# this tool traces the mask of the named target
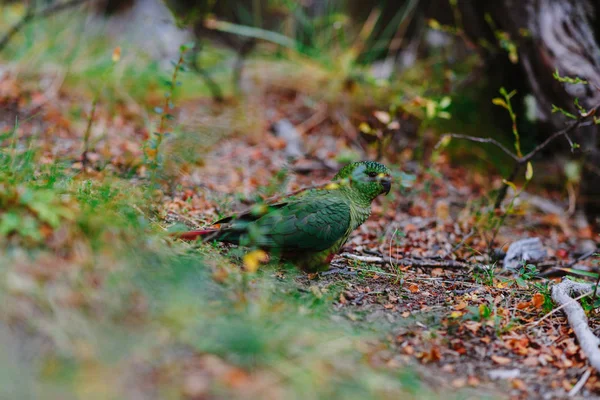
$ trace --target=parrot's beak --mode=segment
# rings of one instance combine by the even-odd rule
[[[391,181],[389,177],[387,177],[383,179],[382,178],[381,183],[384,189],[384,192],[382,192],[386,195],[390,192],[391,188]]]

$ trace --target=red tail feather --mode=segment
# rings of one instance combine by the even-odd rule
[[[173,234],[176,238],[187,241],[193,241],[200,237],[207,236],[214,233],[218,231],[218,229],[205,229],[203,230],[195,230],[186,232],[176,233]]]

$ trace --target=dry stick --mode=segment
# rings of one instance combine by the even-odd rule
[[[597,110],[600,106],[600,103],[582,115],[576,120],[567,125],[564,129],[558,131],[549,136],[545,141],[538,145],[526,155],[519,157],[498,141],[492,138],[483,138],[460,134],[449,133],[445,137],[464,139],[474,142],[483,143],[490,143],[497,147],[514,160],[516,164],[508,180],[511,181],[516,177],[520,168],[535,157],[538,153],[548,146],[552,141],[561,136],[567,135],[581,126],[586,120],[595,115]],[[495,208],[498,208],[506,195],[508,185],[504,184],[499,193],[495,203]],[[435,147],[437,148],[442,144],[443,137]]]
[[[574,397],[581,390],[588,380],[591,375],[592,369],[588,367],[582,376],[576,384],[568,393],[568,397]]]
[[[443,136],[447,137],[448,136],[452,138],[464,139],[475,142],[482,143],[488,143],[492,144],[500,149],[518,163],[521,159],[498,141],[492,138],[482,138],[468,135],[460,134],[450,133]],[[441,145],[442,141],[441,141],[434,147],[437,148]]]
[[[341,256],[351,259],[364,262],[380,264],[399,264],[405,266],[412,266],[426,268],[457,268],[455,269],[470,268],[469,264],[463,262],[452,260],[439,260],[423,259],[423,260],[408,258],[399,259],[386,256],[381,257],[379,256],[363,256],[347,253],[342,253]]]
[[[94,118],[98,99],[98,96],[96,96],[93,101],[88,121],[84,135],[84,147],[83,152],[81,156],[82,162],[82,172],[86,170],[88,159],[89,145],[89,141],[91,132],[91,128],[93,123]]]
[[[15,35],[28,23],[37,18],[43,18],[67,9],[87,2],[89,0],[73,0],[66,2],[53,5],[46,8],[36,13],[32,7],[30,7],[24,16],[6,32],[0,41],[0,51],[2,51],[10,41],[14,35]]]
[[[570,296],[571,293],[579,293],[589,291],[592,287],[591,285],[572,281],[565,278],[562,282],[552,287],[552,298],[554,302],[563,306],[569,323],[577,338],[581,349],[588,359],[591,366],[600,372],[600,350],[598,347],[600,344],[600,339],[594,335],[588,324],[587,318],[581,305]]]
[[[537,321],[529,323],[523,326],[533,326],[531,327],[537,326],[543,321],[551,316],[565,307],[565,305],[560,305],[560,306],[550,311]],[[577,297],[572,299],[573,301],[577,301],[592,294],[593,292],[594,291],[589,291],[582,294]]]

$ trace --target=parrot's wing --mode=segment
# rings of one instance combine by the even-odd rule
[[[258,232],[253,240],[256,245],[266,247],[277,248],[283,251],[305,250],[312,251],[321,251],[330,248],[346,234],[350,227],[350,206],[340,198],[336,197],[317,196],[313,197],[305,196],[297,201],[288,203],[284,206],[267,214],[254,222]]]
[[[267,204],[262,204],[256,205],[252,208],[242,212],[230,215],[226,217],[220,219],[212,223],[212,225],[217,225],[228,224],[241,221],[246,222],[251,222],[256,220],[260,218],[266,214],[271,211],[277,210],[287,205],[287,202],[279,202],[281,203]]]

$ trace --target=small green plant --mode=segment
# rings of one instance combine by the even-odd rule
[[[495,315],[493,308],[488,304],[481,304],[478,306],[469,306],[466,308],[467,312],[463,315],[462,319],[465,320],[481,321],[485,321],[491,318]]]
[[[491,265],[487,266],[481,266],[476,268],[473,273],[473,277],[476,283],[484,285],[493,287],[495,284],[495,265]]]
[[[180,46],[179,59],[173,63],[173,72],[170,79],[163,79],[162,84],[168,89],[164,94],[165,101],[162,107],[157,106],[153,110],[160,116],[157,129],[153,132],[153,136],[146,142],[145,147],[146,162],[150,170],[152,182],[156,184],[157,173],[163,163],[163,156],[161,153],[161,145],[163,141],[170,133],[168,130],[168,121],[175,119],[171,112],[174,108],[175,87],[182,85],[178,80],[178,73],[186,71],[185,62],[185,56],[193,47],[194,43],[188,43]]]
[[[543,296],[542,313],[546,314],[550,312],[554,309],[554,303],[552,299],[550,287],[550,281],[546,281],[544,282],[533,282],[533,287],[537,290],[535,291]]]

